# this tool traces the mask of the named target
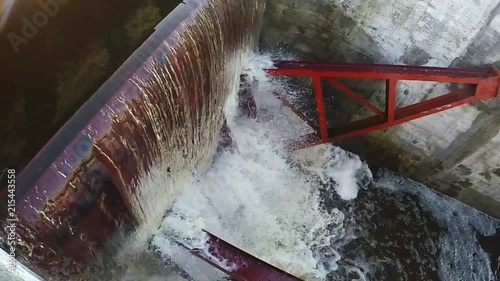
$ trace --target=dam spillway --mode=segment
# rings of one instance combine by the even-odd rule
[[[231,124],[235,119],[228,115],[226,100],[237,91],[240,73],[247,66],[249,53],[256,44],[264,6],[259,2],[233,4],[215,1],[202,4],[195,1],[184,4],[160,25],[155,33],[124,65],[101,89],[108,95],[117,95],[105,97],[98,92],[52,140],[69,139],[64,133],[70,128],[79,136],[72,140],[60,159],[40,165],[36,157],[27,169],[33,173],[19,175],[20,187],[26,181],[42,179],[41,184],[54,186],[53,191],[31,189],[32,194],[22,203],[25,219],[39,217],[41,221],[21,230],[24,237],[45,237],[48,242],[56,237],[69,241],[66,247],[56,243],[52,251],[45,251],[27,243],[30,253],[31,263],[39,266],[38,270],[62,278],[89,278],[84,265],[103,245],[98,244],[108,236],[128,236],[126,252],[105,249],[124,261],[133,259],[143,249],[147,239],[154,234],[164,215],[164,211],[170,207],[177,195],[183,192],[181,179],[191,177],[196,168],[209,165],[214,156],[220,129],[225,115]],[[96,123],[84,124],[78,116],[92,117],[88,106],[97,100],[102,106],[105,99],[111,100],[104,110],[98,107]],[[476,226],[481,234],[491,236],[494,223],[488,227]],[[49,197],[46,192],[56,192],[53,200],[44,205],[39,195]],[[81,231],[99,223],[99,233]],[[39,261],[44,254],[44,260],[59,260],[66,265],[51,262],[50,266]],[[47,173],[37,179],[37,169],[45,165]],[[53,154],[50,141],[40,154]],[[176,26],[168,37],[161,31]],[[336,261],[339,257],[331,252],[331,260]],[[230,124],[231,130],[238,134],[238,128]],[[319,193],[322,189],[317,185],[312,191]],[[484,253],[478,261],[484,266]],[[260,107],[272,113],[263,103]],[[74,256],[76,262],[72,262],[68,255]],[[104,207],[94,211],[97,204]],[[192,96],[178,93],[197,93]],[[342,206],[337,201],[331,206]],[[258,207],[251,205],[241,210]],[[77,221],[81,228],[74,229]],[[80,213],[90,215],[84,219]],[[245,238],[245,233],[235,232]],[[352,267],[353,273],[360,268]],[[154,44],[161,44],[157,50]],[[64,258],[58,259],[58,252]],[[65,147],[58,143],[57,148]],[[281,197],[282,201],[291,198]],[[75,203],[76,199],[85,199]],[[299,270],[295,274],[304,272]]]
[[[222,123],[222,108],[228,95],[237,89],[244,54],[255,47],[264,5],[258,1],[248,1],[234,5],[229,2],[210,2],[189,1],[176,8],[149,39],[138,49],[35,157],[18,178],[16,192],[18,217],[21,223],[17,233],[26,240],[21,242],[18,251],[40,270],[58,278],[88,278],[89,271],[84,262],[95,258],[96,251],[103,246],[101,236],[119,235],[116,231],[128,232],[137,225],[149,221],[154,225],[159,225],[164,210],[155,208],[162,203],[166,209],[176,193],[175,184],[165,181],[164,190],[134,190],[153,172],[174,178],[191,174],[190,170],[208,163]],[[158,171],[150,171],[152,162],[158,162]],[[61,261],[64,265],[56,260],[58,256],[69,257]],[[87,228],[85,224],[97,224],[97,228]],[[53,243],[60,239],[67,240],[57,245]],[[148,200],[147,205],[141,205],[140,200]]]

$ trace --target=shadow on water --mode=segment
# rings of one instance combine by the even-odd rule
[[[89,1],[75,0],[48,0],[46,1],[15,1],[4,27],[0,32],[0,53],[1,57],[0,72],[1,81],[0,124],[0,168],[11,168],[22,169],[29,161],[69,118],[132,53],[152,32],[157,24],[182,1],[136,0],[93,0]],[[47,7],[41,3],[50,3]]]
[[[484,250],[489,256],[491,260],[491,269],[496,275],[496,280],[500,280],[500,227],[493,236],[487,236],[480,234],[482,233],[477,233],[477,239],[479,243]]]
[[[383,169],[371,167],[374,175],[373,183],[361,190],[357,199],[349,202],[341,200],[330,185],[325,186],[322,192],[323,203],[326,208],[339,208],[345,215],[346,240],[338,242],[342,259],[339,263],[339,270],[331,274],[328,281],[361,280],[360,272],[369,280],[420,280],[424,281],[465,280],[481,280],[494,281],[499,280],[498,269],[498,261],[500,250],[500,221],[486,215],[466,205],[431,190],[422,185]],[[488,267],[493,272],[495,280],[489,279]]]

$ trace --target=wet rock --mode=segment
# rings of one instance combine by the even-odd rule
[[[496,281],[500,280],[500,229],[497,229],[495,234],[491,236],[485,236],[479,233],[477,235],[477,239],[482,248],[489,256],[491,260],[491,269],[495,276]]]
[[[257,109],[253,93],[252,81],[250,77],[246,74],[242,74],[240,77],[240,89],[238,93],[239,108],[242,112],[242,114],[246,114],[250,118],[256,119],[257,115]]]
[[[253,119],[257,118],[257,109],[256,104],[253,93],[258,86],[258,81],[250,78],[248,74],[240,74],[240,88],[237,95],[238,97],[238,107],[239,113]],[[233,152],[238,151],[237,145],[234,141],[231,132],[230,128],[228,126],[226,118],[224,118],[224,122],[220,132],[220,136],[219,140],[218,151],[219,152],[226,150]]]
[[[233,152],[237,151],[238,149],[236,142],[234,141],[230,130],[227,124],[227,121],[224,117],[224,122],[220,132],[220,135],[219,142],[217,150],[219,153],[226,150]]]

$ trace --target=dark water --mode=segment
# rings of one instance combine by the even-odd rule
[[[15,1],[4,28],[0,32],[0,77],[1,81],[0,104],[0,169],[9,168],[21,169],[42,147],[68,119],[151,33],[156,24],[182,1],[176,0],[89,0],[49,0],[40,2],[54,4],[45,10],[37,1]]]
[[[331,186],[323,189],[324,206],[335,206],[345,213],[348,239],[336,242],[342,257],[338,271],[332,274],[328,280],[361,280],[359,272],[363,273],[367,280],[421,280],[451,281],[455,280],[474,281],[483,281],[500,280],[500,275],[491,276],[498,272],[498,260],[500,252],[500,221],[444,195],[438,194],[427,187],[383,169],[373,168],[374,181],[361,191],[357,199],[347,203],[339,199]]]

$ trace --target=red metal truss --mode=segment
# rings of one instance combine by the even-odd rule
[[[269,74],[279,76],[294,76],[311,77],[314,91],[318,117],[318,125],[306,118],[305,114],[291,104],[283,93],[274,93],[278,98],[317,132],[303,136],[292,144],[290,149],[294,150],[325,143],[338,141],[343,139],[368,133],[400,124],[465,104],[481,100],[500,97],[500,71],[494,66],[490,67],[470,69],[397,65],[357,64],[339,64],[315,62],[275,61],[275,68],[266,70]],[[321,79],[326,81],[359,103],[373,112],[375,116],[352,122],[345,125],[334,127],[328,124],[325,113],[327,109],[324,100]],[[397,88],[397,83],[402,80],[468,84],[462,89],[456,90],[441,96],[400,108],[396,106]],[[337,78],[368,79],[386,80],[386,107],[384,112],[352,90],[337,80]]]

